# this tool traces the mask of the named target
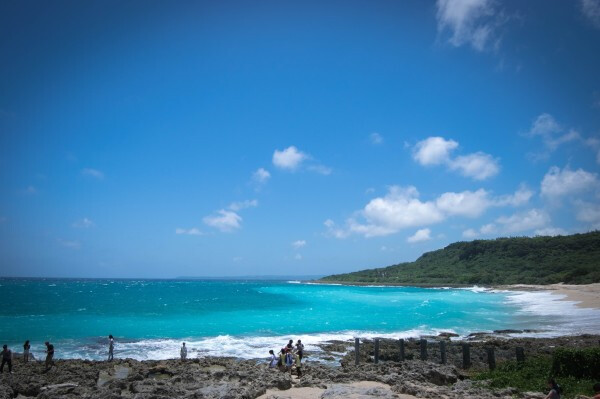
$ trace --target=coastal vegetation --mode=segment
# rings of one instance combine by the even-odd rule
[[[323,282],[414,285],[430,286],[443,285],[458,285],[545,284],[562,283],[575,284],[586,284],[600,282],[600,230],[588,233],[550,237],[546,236],[503,238],[453,243],[442,249],[425,253],[415,261],[402,263],[386,267],[328,276],[319,280]]]
[[[496,369],[492,371],[480,372],[473,376],[474,380],[488,381],[491,388],[499,389],[510,387],[515,388],[522,392],[543,392],[548,390],[546,381],[550,377],[554,377],[562,389],[562,398],[573,398],[579,395],[593,395],[592,387],[598,380],[600,369],[600,348],[575,349],[571,348],[559,348],[550,356],[539,356],[528,359],[524,362],[508,361],[500,363]]]

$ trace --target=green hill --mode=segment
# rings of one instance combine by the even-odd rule
[[[584,284],[600,282],[600,230],[590,233],[551,237],[536,237],[500,238],[492,240],[479,240],[453,243],[442,249],[426,253],[413,262],[408,262],[381,268],[358,271],[351,273],[328,276],[318,280],[325,282],[402,284],[429,285],[467,285],[478,284],[489,285],[512,284],[549,284],[562,282],[572,284]]]

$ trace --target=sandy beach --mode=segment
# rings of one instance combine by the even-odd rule
[[[542,285],[527,285],[523,284],[515,285],[498,286],[493,288],[512,291],[545,291],[562,296],[561,300],[575,302],[576,306],[584,308],[591,308],[600,309],[600,283],[581,285],[571,285],[559,283],[560,284]]]

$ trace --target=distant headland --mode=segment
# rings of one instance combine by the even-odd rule
[[[530,237],[500,238],[489,240],[476,240],[469,242],[457,242],[449,245],[442,249],[425,253],[414,262],[407,262],[381,268],[368,269],[350,273],[327,276],[317,280],[322,283],[411,285],[420,286],[508,285],[521,284],[545,285],[558,283],[573,284],[590,284],[600,282],[600,231],[586,233],[551,237],[546,236]]]

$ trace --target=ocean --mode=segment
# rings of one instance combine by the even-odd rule
[[[102,279],[0,279],[0,340],[19,353],[26,338],[31,341],[33,355],[43,357],[43,342],[49,340],[55,344],[57,358],[105,359],[107,351],[107,337],[110,333],[116,337],[115,356],[139,359],[163,359],[177,357],[181,342],[186,341],[190,357],[205,356],[231,356],[250,359],[267,357],[269,349],[278,350],[290,339],[301,339],[318,359],[318,343],[334,339],[369,338],[375,337],[408,338],[448,331],[464,336],[474,332],[508,329],[522,330],[531,329],[526,335],[551,336],[597,332],[600,321],[600,310],[578,308],[571,302],[558,300],[559,296],[543,292],[501,292],[474,287],[469,289],[394,287],[362,287],[308,284],[292,281],[109,280]]]

